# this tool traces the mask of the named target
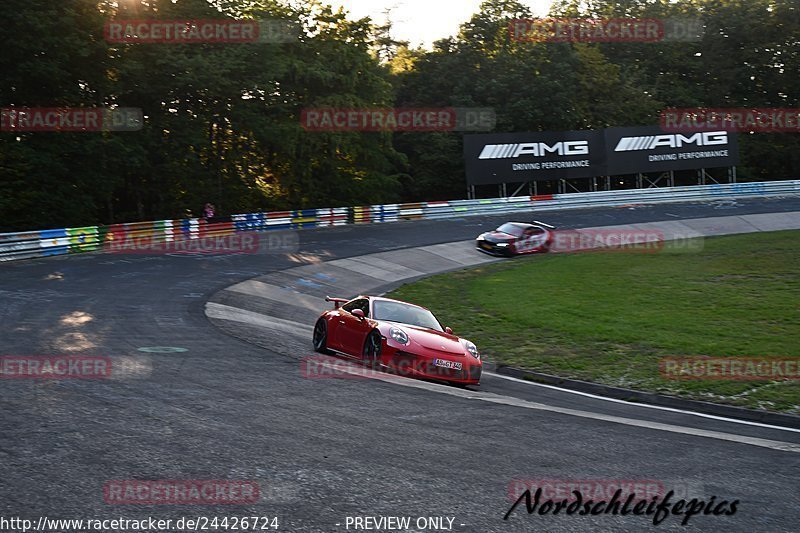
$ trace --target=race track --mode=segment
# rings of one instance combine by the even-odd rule
[[[134,256],[91,254],[0,264],[1,355],[99,355],[112,357],[114,372],[105,380],[0,379],[0,516],[68,518],[243,516],[278,516],[281,531],[345,532],[347,516],[454,517],[452,531],[685,531],[678,517],[668,516],[657,528],[647,516],[529,516],[521,505],[507,521],[502,518],[510,507],[509,488],[515,480],[650,480],[691,498],[741,501],[733,516],[695,515],[688,528],[707,531],[797,531],[799,520],[800,431],[616,402],[490,375],[468,390],[403,379],[306,379],[300,361],[311,354],[310,329],[317,312],[310,304],[342,280],[342,296],[353,296],[362,280],[366,289],[395,285],[402,278],[388,264],[378,278],[324,263],[371,254],[466,240],[508,218],[539,218],[563,229],[800,211],[800,198],[788,198],[588,210],[343,227],[299,231],[299,249],[287,254],[196,256]],[[110,480],[158,480],[198,479],[253,480],[262,488],[259,501],[243,505],[108,505],[102,487]],[[257,290],[288,289],[284,299],[229,289],[246,280],[258,281]],[[310,276],[298,277],[283,272],[305,264]],[[278,317],[285,322],[261,320],[259,315]],[[441,254],[441,270],[453,258]]]

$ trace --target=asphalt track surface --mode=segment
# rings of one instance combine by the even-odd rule
[[[291,254],[195,256],[130,256],[92,254],[0,264],[0,355],[100,355],[112,357],[114,372],[107,380],[0,379],[0,517],[83,519],[278,516],[281,531],[344,532],[347,516],[411,516],[413,532],[417,517],[454,517],[453,531],[800,531],[800,432],[598,399],[486,374],[480,386],[466,390],[411,380],[373,379],[305,379],[298,361],[311,353],[309,342],[275,338],[276,350],[241,340],[213,327],[203,313],[204,303],[220,290],[243,280],[311,262],[468,239],[510,217],[502,216],[301,230],[299,249]],[[669,516],[657,527],[648,516],[527,515],[522,505],[505,521],[511,483],[518,480],[652,480],[689,497],[740,502],[735,516],[695,515],[684,528],[680,516]],[[256,481],[262,489],[259,501],[248,505],[109,505],[103,499],[103,484],[120,479],[159,480],[214,479]],[[800,210],[798,197],[539,213],[534,217],[567,228]],[[139,349],[166,346],[186,351],[153,354]]]

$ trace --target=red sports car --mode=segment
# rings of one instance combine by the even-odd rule
[[[552,244],[554,237],[553,231],[556,227],[537,221],[530,223],[508,222],[493,231],[484,233],[478,236],[476,240],[476,248],[480,251],[493,255],[508,256],[543,252],[547,252]]]
[[[439,380],[459,385],[478,384],[482,373],[482,363],[480,355],[474,344],[453,334],[450,328],[443,327],[435,316],[423,307],[392,299],[370,296],[360,296],[352,300],[326,297],[326,301],[334,302],[335,308],[323,313],[316,323],[313,332],[313,344],[315,351],[322,353],[336,352],[360,360],[366,365],[374,369],[387,368],[401,375]]]

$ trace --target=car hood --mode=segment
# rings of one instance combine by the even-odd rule
[[[491,231],[493,232],[488,232],[481,235],[485,240],[491,242],[495,243],[500,242],[512,242],[517,238],[512,235],[503,232]]]
[[[436,351],[464,355],[465,349],[457,336],[446,333],[410,325],[391,323],[391,326],[398,327],[404,330],[409,337],[409,341],[426,349]]]

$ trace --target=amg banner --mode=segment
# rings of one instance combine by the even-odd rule
[[[659,125],[650,127],[612,128],[605,129],[605,141],[607,152],[607,174],[614,175],[733,166],[737,164],[739,159],[738,140],[736,133],[721,131],[666,133]]]
[[[476,185],[589,177],[605,174],[605,157],[602,131],[585,130],[581,131],[488,134],[465,135],[464,140],[464,150],[467,181],[469,185]]]
[[[739,163],[738,137],[735,132],[715,131],[673,133],[663,131],[659,125],[599,130],[465,135],[464,141],[465,171],[468,185],[479,185],[606,176],[733,166]]]

